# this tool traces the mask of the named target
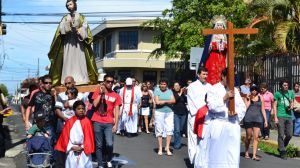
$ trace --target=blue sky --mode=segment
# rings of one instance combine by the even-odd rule
[[[50,63],[47,56],[57,25],[25,24],[7,24],[7,35],[0,37],[0,66],[3,62],[2,70],[0,70],[0,83],[4,84],[8,87],[9,93],[14,93],[20,82],[28,77],[36,77],[38,66],[38,58],[40,62],[39,66],[40,75],[46,74],[45,67]],[[170,0],[77,0],[78,4],[78,12],[84,13],[85,12],[109,12],[132,11],[161,11],[167,8],[171,8],[171,4]],[[65,0],[2,0],[3,7],[2,8],[2,12],[9,13],[66,13],[67,11],[65,7]],[[59,22],[62,17],[50,16],[37,16],[33,17],[23,16],[3,16],[2,21],[53,21]],[[87,17],[88,21],[100,21],[104,19],[108,20],[115,19],[127,19],[122,17],[106,17]],[[90,24],[91,29],[92,28],[98,25]]]

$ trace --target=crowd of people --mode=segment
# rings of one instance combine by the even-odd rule
[[[187,86],[182,87],[180,82],[175,82],[170,86],[166,80],[162,80],[156,85],[148,81],[140,84],[134,77],[129,77],[123,82],[118,83],[112,75],[106,75],[100,80],[97,88],[94,92],[86,93],[78,92],[75,86],[76,84],[72,76],[67,76],[64,80],[65,92],[57,93],[52,84],[51,76],[45,75],[39,79],[39,88],[31,90],[23,104],[23,119],[31,152],[46,152],[39,149],[49,150],[52,156],[51,158],[57,167],[90,167],[93,159],[97,162],[99,167],[112,167],[113,149],[113,138],[114,134],[131,138],[136,137],[143,131],[148,134],[153,130],[157,140],[158,156],[165,154],[172,157],[171,141],[174,137],[172,149],[180,149],[182,144],[181,137],[188,137],[188,152],[191,164],[198,168],[207,167],[218,167],[226,165],[230,167],[239,167],[240,139],[240,126],[244,127],[246,132],[245,147],[245,158],[250,158],[249,149],[250,143],[253,138],[252,159],[257,161],[261,160],[256,154],[258,146],[259,137],[268,141],[270,134],[271,117],[273,117],[278,129],[278,148],[281,158],[286,159],[286,147],[293,135],[298,137],[300,133],[298,98],[300,99],[299,84],[295,83],[292,90],[288,90],[288,82],[283,79],[280,83],[280,90],[273,94],[269,91],[266,82],[259,85],[252,84],[250,79],[245,79],[245,84],[232,90],[227,89],[227,68],[221,72],[221,81],[213,86],[207,83],[208,70],[201,66],[198,71],[197,80],[193,82],[188,79]],[[228,102],[233,96],[235,100],[235,112],[228,111]],[[45,148],[35,148],[37,142],[44,141]],[[233,153],[224,157],[223,153]],[[167,140],[163,146],[163,139]]]

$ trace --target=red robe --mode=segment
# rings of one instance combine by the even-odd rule
[[[205,64],[205,67],[208,69],[208,73],[207,82],[213,85],[217,83],[221,80],[221,74],[222,70],[226,68],[226,59],[227,45],[225,45],[225,50],[220,52],[218,49],[217,44],[216,42],[212,42],[211,45],[211,51]]]
[[[208,107],[206,105],[202,107],[197,111],[197,113],[195,117],[194,128],[194,132],[199,138],[203,138],[203,128],[205,120],[205,117],[208,111]]]
[[[92,154],[95,150],[94,140],[94,136],[92,124],[90,120],[86,117],[82,118],[81,117],[80,121],[82,129],[84,136],[84,153],[87,155]],[[77,116],[73,116],[68,120],[66,121],[63,129],[55,146],[55,149],[62,152],[67,152],[67,147],[69,142],[70,132],[70,131],[73,126],[73,125],[78,118]]]

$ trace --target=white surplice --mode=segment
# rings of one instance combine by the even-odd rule
[[[211,89],[211,85],[208,83],[203,83],[198,80],[196,80],[188,86],[187,95],[187,99],[189,111],[187,128],[188,132],[188,150],[189,158],[192,165],[194,162],[194,160],[197,150],[198,139],[196,134],[194,134],[194,128],[195,116],[197,113],[198,109],[199,109],[205,105],[206,105],[205,98],[207,91]]]
[[[124,99],[123,101],[123,98],[124,87],[120,89],[120,93],[119,94],[122,100],[121,113],[121,117],[119,120],[118,131],[122,130],[126,130],[126,132],[131,133],[137,133],[138,117],[138,106],[140,102],[141,98],[141,93],[139,88],[137,87],[134,88],[134,94],[132,106],[132,116],[129,116],[130,107],[132,95],[132,90],[127,88],[125,92]]]
[[[67,157],[66,162],[65,164],[66,168],[92,168],[92,159],[91,155],[89,155],[87,156],[83,151],[79,154],[71,150],[72,147],[76,145],[80,145],[83,149],[84,147],[84,136],[80,121],[81,120],[76,120],[72,127],[70,131],[70,137],[69,142],[67,148]]]
[[[235,87],[235,111],[238,116],[228,117],[228,101],[224,102],[223,98],[228,90],[220,83],[216,83],[212,88],[207,95],[207,99],[209,110],[208,114],[205,120],[206,126],[206,131],[203,138],[200,142],[198,146],[198,152],[196,157],[195,168],[238,168],[240,159],[240,127],[239,123],[243,118],[246,111],[246,107],[237,89]]]

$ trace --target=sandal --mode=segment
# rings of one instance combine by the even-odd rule
[[[160,156],[162,156],[163,152],[162,154],[162,151],[158,151],[157,155],[158,154]]]
[[[170,151],[166,151],[167,156],[172,156],[174,154]]]
[[[249,154],[245,154],[244,158],[245,156],[245,159],[250,159],[250,158]]]
[[[253,157],[252,160],[256,161],[260,161],[260,158],[256,157]]]

